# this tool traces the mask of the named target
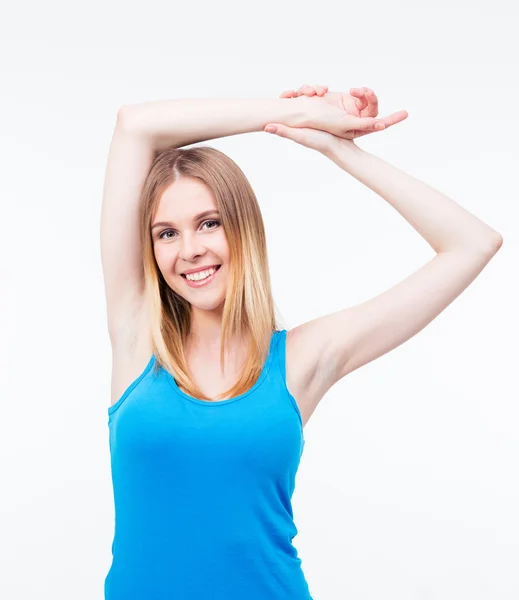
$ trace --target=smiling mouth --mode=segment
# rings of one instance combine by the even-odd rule
[[[215,268],[215,270],[213,274],[217,274],[215,273],[220,269],[222,265],[217,265],[213,268]],[[187,278],[186,274],[181,274],[181,278],[182,276],[184,279],[188,279]],[[189,281],[194,281],[196,282],[198,280],[191,280]]]

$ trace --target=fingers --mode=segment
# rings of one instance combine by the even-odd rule
[[[303,142],[305,138],[305,132],[300,128],[294,128],[288,127],[280,123],[270,123],[264,127],[264,131],[267,133],[274,134],[280,137],[290,139],[298,143],[305,145]]]
[[[378,114],[378,98],[372,89],[367,87],[360,88],[351,88],[349,94],[357,98],[356,104],[361,114],[362,117],[376,117]]]
[[[351,126],[347,130],[374,131],[379,131],[385,128],[385,124],[382,119],[378,119],[367,117],[354,117],[350,120],[344,122]]]
[[[408,111],[402,110],[385,117],[376,120],[383,124],[385,129],[400,122],[404,120],[408,117]]]
[[[312,86],[304,84],[297,90],[288,90],[282,93],[280,97],[288,98],[293,97],[298,97],[302,95],[311,96],[316,95],[320,96],[324,96],[328,91],[328,86],[316,85]]]
[[[360,114],[368,105],[368,101],[365,93],[362,89],[354,88],[350,88],[350,95],[356,98],[355,104]],[[372,116],[377,116],[375,115],[369,115]]]
[[[354,139],[371,133],[375,133],[384,130],[385,125],[381,120],[372,118],[352,117],[354,118],[344,119],[344,123],[346,128],[343,134],[339,134],[340,137],[344,137],[347,139]]]
[[[408,117],[408,112],[405,110],[401,110],[381,119],[381,120],[385,125],[387,127],[391,126],[400,122],[404,120]]]
[[[315,86],[306,85],[306,84],[300,88],[305,95],[312,95],[312,91],[315,91],[315,94],[320,96],[325,95],[328,91],[328,86],[314,85]]]
[[[384,126],[382,129],[378,128],[367,129],[360,131],[360,130],[355,132],[355,138],[360,137],[386,129],[391,126],[401,122],[408,117],[408,113],[406,110],[402,110],[377,120],[377,122],[381,122]]]
[[[361,117],[376,117],[378,114],[378,98],[372,89],[367,87],[360,88],[350,88],[350,95],[357,97],[356,104],[359,109]],[[380,119],[378,121],[384,124],[384,129],[396,124],[404,120],[408,117],[407,111],[402,110]],[[356,137],[360,137],[368,133],[372,133],[376,130],[369,131],[369,129],[362,132],[359,131]]]
[[[330,148],[335,138],[336,137],[327,132],[310,128],[304,128],[292,127],[277,123],[268,123],[264,129],[265,132],[275,134],[279,137],[289,139],[299,144],[323,153],[326,153]]]

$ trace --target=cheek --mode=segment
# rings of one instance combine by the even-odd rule
[[[174,252],[168,251],[168,249],[164,247],[160,248],[161,247],[155,249],[155,258],[158,266],[164,277],[170,277],[174,269],[176,258],[176,253]]]
[[[158,251],[155,247],[154,255],[155,253],[155,259],[158,266],[161,271],[165,270],[164,269],[165,260],[164,253],[159,250]]]
[[[229,246],[226,238],[224,234],[222,234],[222,237],[218,239],[217,243],[217,247],[215,247],[215,252],[223,259],[227,262],[229,261],[230,253]]]

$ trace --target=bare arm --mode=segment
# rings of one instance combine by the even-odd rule
[[[425,240],[437,252],[455,249],[497,250],[502,241],[500,234],[447,196],[431,186],[408,174],[378,157],[360,148],[350,141],[336,138],[335,143],[326,155],[341,168],[371,189],[390,204]]]
[[[122,106],[119,110],[108,155],[103,193],[101,223],[101,254],[106,296],[108,327],[112,344],[125,344],[128,336],[132,337],[142,312],[144,294],[141,244],[138,219],[140,197],[144,183],[157,153],[170,146],[178,147],[219,137],[262,130],[268,122],[275,120],[296,124],[308,111],[302,104],[303,98],[285,99],[189,99],[167,100]]]
[[[346,375],[401,345],[422,330],[459,296],[482,271],[502,245],[502,235],[439,191],[383,160],[357,147],[354,143],[344,140],[334,146],[327,155],[339,166],[375,192],[399,212],[436,252],[435,257],[404,279],[371,299],[304,323],[289,331],[287,342],[287,371],[291,376],[287,383],[295,395],[299,395],[303,413],[308,417],[329,388]]]
[[[126,129],[151,140],[156,150],[160,151],[170,146],[180,147],[212,139],[263,130],[267,123],[274,121],[294,126],[303,121],[307,112],[304,103],[304,98],[288,99],[284,98],[246,99],[196,99],[177,99],[163,100],[126,105],[120,109]]]
[[[114,128],[106,164],[101,211],[100,238],[101,257],[105,288],[108,329],[112,343],[119,342],[126,333],[133,334],[133,325],[142,311],[144,291],[144,280],[139,222],[139,203],[143,186],[152,164],[155,154],[154,148],[149,141],[124,129],[119,111]]]

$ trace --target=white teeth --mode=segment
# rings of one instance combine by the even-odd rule
[[[193,281],[198,281],[206,278],[213,274],[216,270],[216,268],[212,268],[199,272],[190,274],[186,274],[186,278]]]

